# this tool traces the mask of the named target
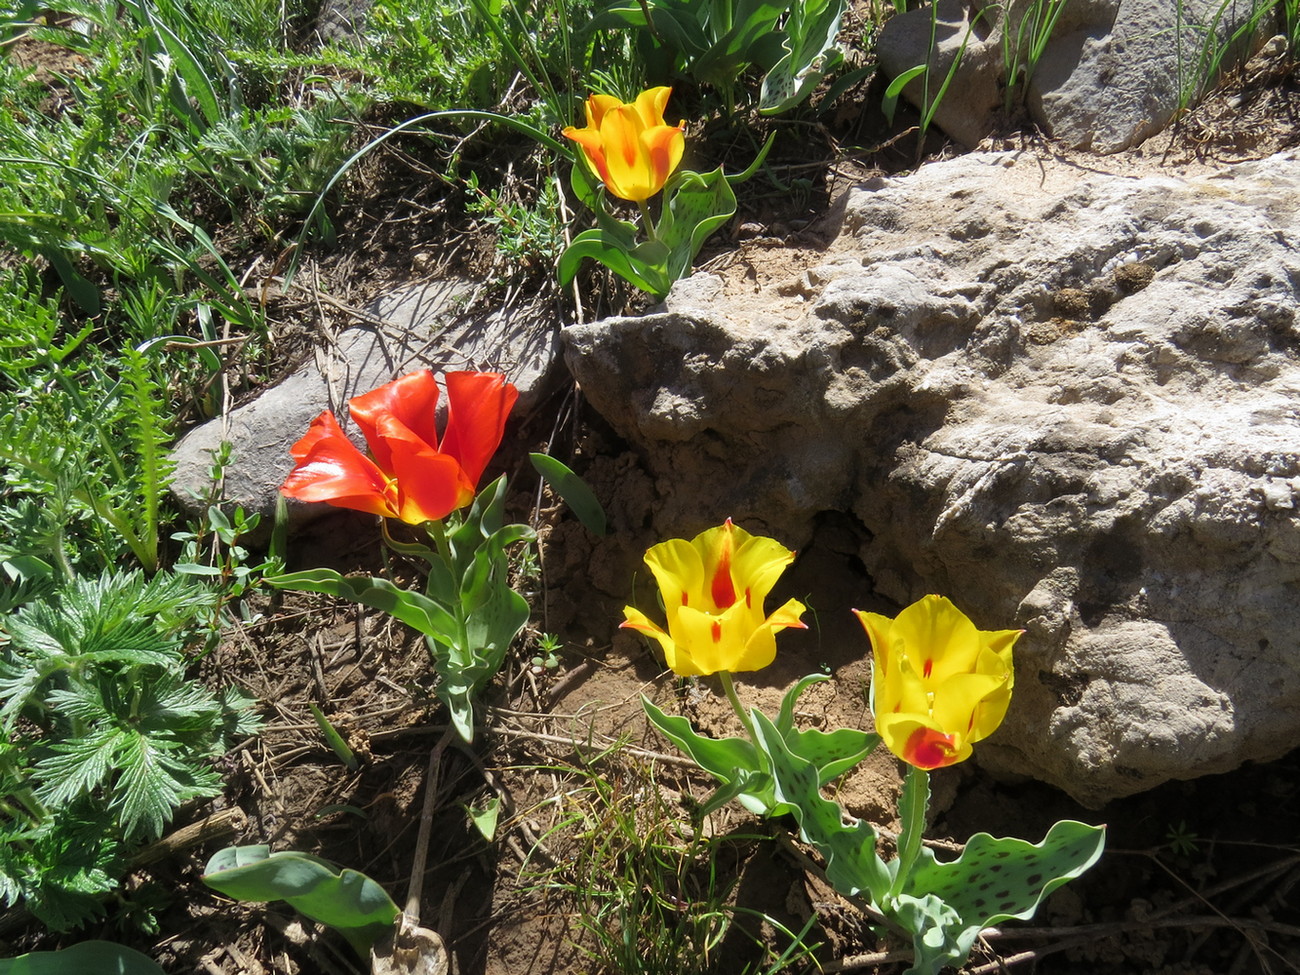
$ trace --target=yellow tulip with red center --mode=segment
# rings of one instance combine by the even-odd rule
[[[930,770],[961,762],[972,754],[972,743],[989,736],[1001,723],[1007,710],[1013,686],[1012,648],[1023,630],[980,631],[949,599],[931,594],[906,608],[892,620],[879,614],[855,611],[871,640],[873,655],[871,702],[877,732],[895,755],[919,769]]]
[[[612,95],[591,94],[586,103],[586,128],[567,127],[562,131],[565,137],[577,142],[609,191],[622,199],[642,203],[662,190],[668,178],[679,164],[683,155],[685,142],[682,125],[670,126],[664,120],[664,113],[671,91],[669,87],[656,87],[643,92],[631,103],[624,103]]]
[[[724,525],[704,531],[691,540],[672,539],[649,548],[644,559],[658,582],[667,616],[667,631],[632,606],[624,607],[625,627],[639,630],[656,639],[663,649],[668,667],[681,676],[700,676],[714,673],[759,670],[772,662],[776,654],[775,633],[787,628],[806,628],[799,618],[805,607],[793,598],[765,617],[764,600],[788,564],[794,560],[794,553],[773,539],[749,534],[727,520]]]

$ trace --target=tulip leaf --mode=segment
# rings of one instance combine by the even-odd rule
[[[557,270],[561,286],[567,286],[575,276],[584,258],[592,258],[635,286],[660,298],[665,297],[672,283],[666,274],[667,252],[658,241],[649,241],[629,250],[623,240],[602,228],[592,228],[578,235],[561,254]]]
[[[657,237],[668,247],[667,274],[674,281],[688,275],[695,258],[707,238],[736,213],[736,197],[720,167],[704,174],[684,170],[676,174],[666,194],[667,202],[656,229]]]
[[[723,783],[731,782],[738,772],[749,771],[757,772],[762,770],[757,751],[752,743],[744,739],[732,737],[717,739],[697,734],[688,720],[682,716],[667,715],[643,695],[642,705],[649,719],[658,731],[675,744],[702,768]]]
[[[275,588],[317,592],[331,595],[386,612],[427,636],[440,640],[450,639],[450,634],[455,632],[457,624],[451,615],[435,601],[421,594],[404,590],[383,578],[360,576],[344,576],[332,569],[316,568],[308,570],[266,577],[264,581]]]
[[[934,975],[946,966],[961,967],[981,929],[1004,920],[1031,918],[1042,900],[1058,887],[1086,871],[1103,854],[1105,828],[1068,820],[1056,823],[1038,845],[1015,838],[995,838],[984,832],[973,835],[957,860],[939,864],[930,849],[924,847],[903,891],[886,910],[914,935],[915,963],[909,971],[918,975]]]
[[[233,899],[248,902],[284,900],[307,917],[339,931],[362,958],[368,958],[371,946],[389,932],[400,912],[384,888],[364,874],[348,869],[340,869],[324,860],[294,851],[269,852],[267,845],[223,848],[210,859],[201,878],[206,885]]]
[[[80,975],[164,975],[163,969],[145,955],[123,945],[99,940],[89,940],[58,950],[34,951],[9,959],[0,959],[0,975],[66,975],[71,971]]]
[[[569,507],[587,530],[598,536],[604,536],[606,532],[606,517],[602,506],[589,486],[564,463],[547,454],[534,452],[528,455],[534,468]]]
[[[790,6],[790,16],[785,25],[784,54],[762,79],[759,109],[761,114],[772,115],[788,110],[803,101],[827,73],[844,59],[835,42],[845,7],[844,0],[807,0]]]
[[[699,735],[684,717],[666,715],[643,696],[643,708],[654,727],[719,782],[721,787],[704,804],[701,814],[709,812],[734,798],[756,815],[771,816],[790,811],[779,807],[769,772],[771,758],[749,741],[737,737],[717,739]],[[839,729],[828,734],[815,729],[801,731],[793,727],[793,712],[798,698],[808,686],[830,679],[826,675],[814,674],[801,679],[784,696],[775,726],[786,748],[815,769],[819,788],[856,766],[880,742],[878,735],[851,729]]]
[[[760,747],[768,757],[776,800],[796,818],[802,838],[820,851],[826,862],[826,876],[836,890],[848,895],[865,892],[878,904],[888,891],[891,880],[889,869],[875,851],[876,835],[873,826],[864,820],[847,822],[840,805],[821,796],[818,772],[813,763],[793,753],[776,727],[756,709],[753,714]]]

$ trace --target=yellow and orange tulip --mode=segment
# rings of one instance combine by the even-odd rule
[[[670,126],[664,120],[664,113],[671,91],[669,87],[657,87],[642,92],[633,103],[624,103],[612,95],[591,94],[586,103],[586,128],[567,127],[562,131],[565,137],[577,142],[609,191],[622,199],[640,203],[660,192],[683,156],[685,143],[682,125]]]
[[[448,402],[446,427],[440,438],[435,424],[439,390],[433,373],[425,368],[348,401],[350,414],[367,441],[372,457],[364,456],[342,431],[334,415],[326,410],[313,420],[307,433],[290,450],[296,465],[280,489],[286,496],[309,502],[319,501],[417,524],[437,520],[472,502],[481,474],[502,440],[506,419],[517,398],[518,390],[499,373],[456,372],[445,374]]]
[[[630,606],[624,608],[625,621],[621,626],[642,631],[657,640],[663,649],[668,667],[681,676],[699,676],[724,671],[754,671],[769,665],[776,655],[775,634],[785,628],[806,628],[799,618],[805,607],[792,598],[769,616],[764,616],[764,600],[795,554],[773,539],[749,534],[727,520],[724,525],[702,532],[692,540],[672,539],[649,548],[644,559],[658,582],[667,616],[667,631],[653,622],[643,613]]]
[[[980,631],[949,599],[931,594],[906,608],[893,620],[878,614],[855,611],[871,640],[873,655],[871,702],[877,731],[894,755],[919,769],[930,770],[962,762],[972,754],[972,743],[989,736],[1001,723],[1007,710],[1013,686],[1012,648],[1023,630]]]

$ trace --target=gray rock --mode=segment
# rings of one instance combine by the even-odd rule
[[[1028,106],[1033,117],[1050,134],[1073,147],[1109,154],[1135,145],[1163,129],[1181,109],[1194,104],[1222,71],[1239,65],[1272,34],[1276,26],[1275,15],[1260,8],[1214,0],[1124,0],[1111,18],[1069,32],[1059,31],[1047,47],[1028,89]]]
[[[1192,104],[1222,71],[1237,66],[1263,43],[1277,26],[1272,8],[1205,0],[1066,0],[1057,15],[1041,0],[1012,0],[1005,4],[940,1],[896,15],[884,24],[877,45],[877,56],[886,75],[892,78],[924,63],[930,70],[904,87],[903,96],[923,110],[933,105],[933,122],[955,140],[971,148],[992,132],[997,112],[1023,96],[1032,118],[1048,132],[1071,146],[1108,154],[1133,146],[1163,129],[1181,109]]]
[[[465,281],[435,281],[404,286],[377,299],[367,311],[372,320],[366,327],[347,329],[330,348],[317,349],[314,360],[252,401],[189,432],[174,448],[173,495],[191,512],[201,511],[212,488],[209,472],[214,454],[225,440],[231,447],[231,461],[225,468],[221,494],[224,505],[262,514],[264,531],[269,527],[279,495],[279,486],[292,468],[289,449],[322,410],[332,410],[346,431],[351,429],[346,400],[425,365],[438,372],[468,369],[503,371],[520,390],[519,412],[532,407],[543,394],[557,364],[556,338],[551,323],[516,312],[499,312],[483,317],[466,317],[463,312],[474,288]],[[289,501],[290,523],[300,523],[331,510],[327,505]]]
[[[661,312],[564,329],[567,362],[593,406],[645,455],[660,497],[652,520],[663,536],[688,534],[728,516],[797,548],[807,543],[822,511],[852,512],[864,529],[860,555],[879,593],[903,605],[930,591],[949,595],[984,628],[1022,627],[1015,700],[1003,729],[976,750],[990,769],[1042,778],[1092,806],[1157,785],[1279,756],[1300,741],[1300,657],[1293,652],[1300,621],[1300,302],[1300,162],[1291,154],[1197,178],[1088,176],[1061,164],[1004,154],[975,154],[853,191],[837,242],[811,266],[758,292],[702,275],[678,284]]]

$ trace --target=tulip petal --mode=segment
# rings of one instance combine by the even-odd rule
[[[667,86],[659,86],[644,91],[639,94],[633,103],[634,108],[641,120],[644,128],[649,128],[665,125],[664,112],[671,94],[671,88]]]
[[[594,93],[589,96],[585,106],[586,115],[588,126],[598,129],[606,113],[613,109],[620,107],[623,103],[616,96]]]
[[[392,471],[391,448],[379,431],[381,417],[389,419],[384,425],[391,435],[407,441],[414,439],[435,450],[439,443],[436,425],[436,410],[439,394],[436,378],[431,370],[421,369],[401,377],[374,390],[348,400],[350,414],[364,435],[377,464],[384,470]],[[391,422],[395,418],[409,431],[399,434]]]
[[[360,452],[344,434],[333,415],[326,410],[312,422],[307,433],[290,450],[297,463],[279,490],[286,496],[309,502],[327,502],[333,505],[389,517],[396,515],[388,479],[372,461]]]
[[[608,186],[610,181],[608,165],[606,161],[604,144],[598,128],[588,128],[580,129],[570,126],[561,131],[564,136],[578,143],[588,160],[596,171],[602,183]]]
[[[671,539],[650,548],[645,555],[645,561],[657,581],[665,607],[671,619],[679,607],[695,604],[696,609],[705,603],[705,570],[698,548],[684,539]]]
[[[458,461],[472,490],[476,487],[483,471],[501,443],[508,417],[518,398],[518,390],[499,373],[454,372],[446,374],[448,401],[447,423],[440,450]]]
[[[745,664],[747,641],[754,635],[742,623],[743,614],[738,611],[716,615],[691,607],[681,607],[670,628],[675,646],[675,660],[668,661],[669,668],[680,674],[712,674],[722,670],[735,671],[759,669]],[[760,659],[768,652],[765,646],[757,646],[754,651],[755,657]],[[766,666],[775,655],[774,641],[771,654],[760,666]]]
[[[748,605],[756,606],[761,610],[763,603],[785,569],[794,561],[795,553],[771,538],[751,535],[740,529],[735,529],[736,545],[731,572],[734,578],[744,582],[740,587]]]
[[[385,439],[391,448],[392,470],[398,487],[399,507],[397,516],[409,524],[421,524],[427,521],[441,520],[473,499],[474,485],[469,482],[455,458],[427,447],[419,439],[389,436]],[[398,421],[388,419],[387,424],[402,429]],[[381,419],[381,431],[386,422]]]
[[[893,637],[906,645],[913,666],[925,679],[940,683],[954,674],[971,670],[979,654],[980,642],[976,626],[950,601],[943,597],[927,596],[903,610],[894,621]]]

